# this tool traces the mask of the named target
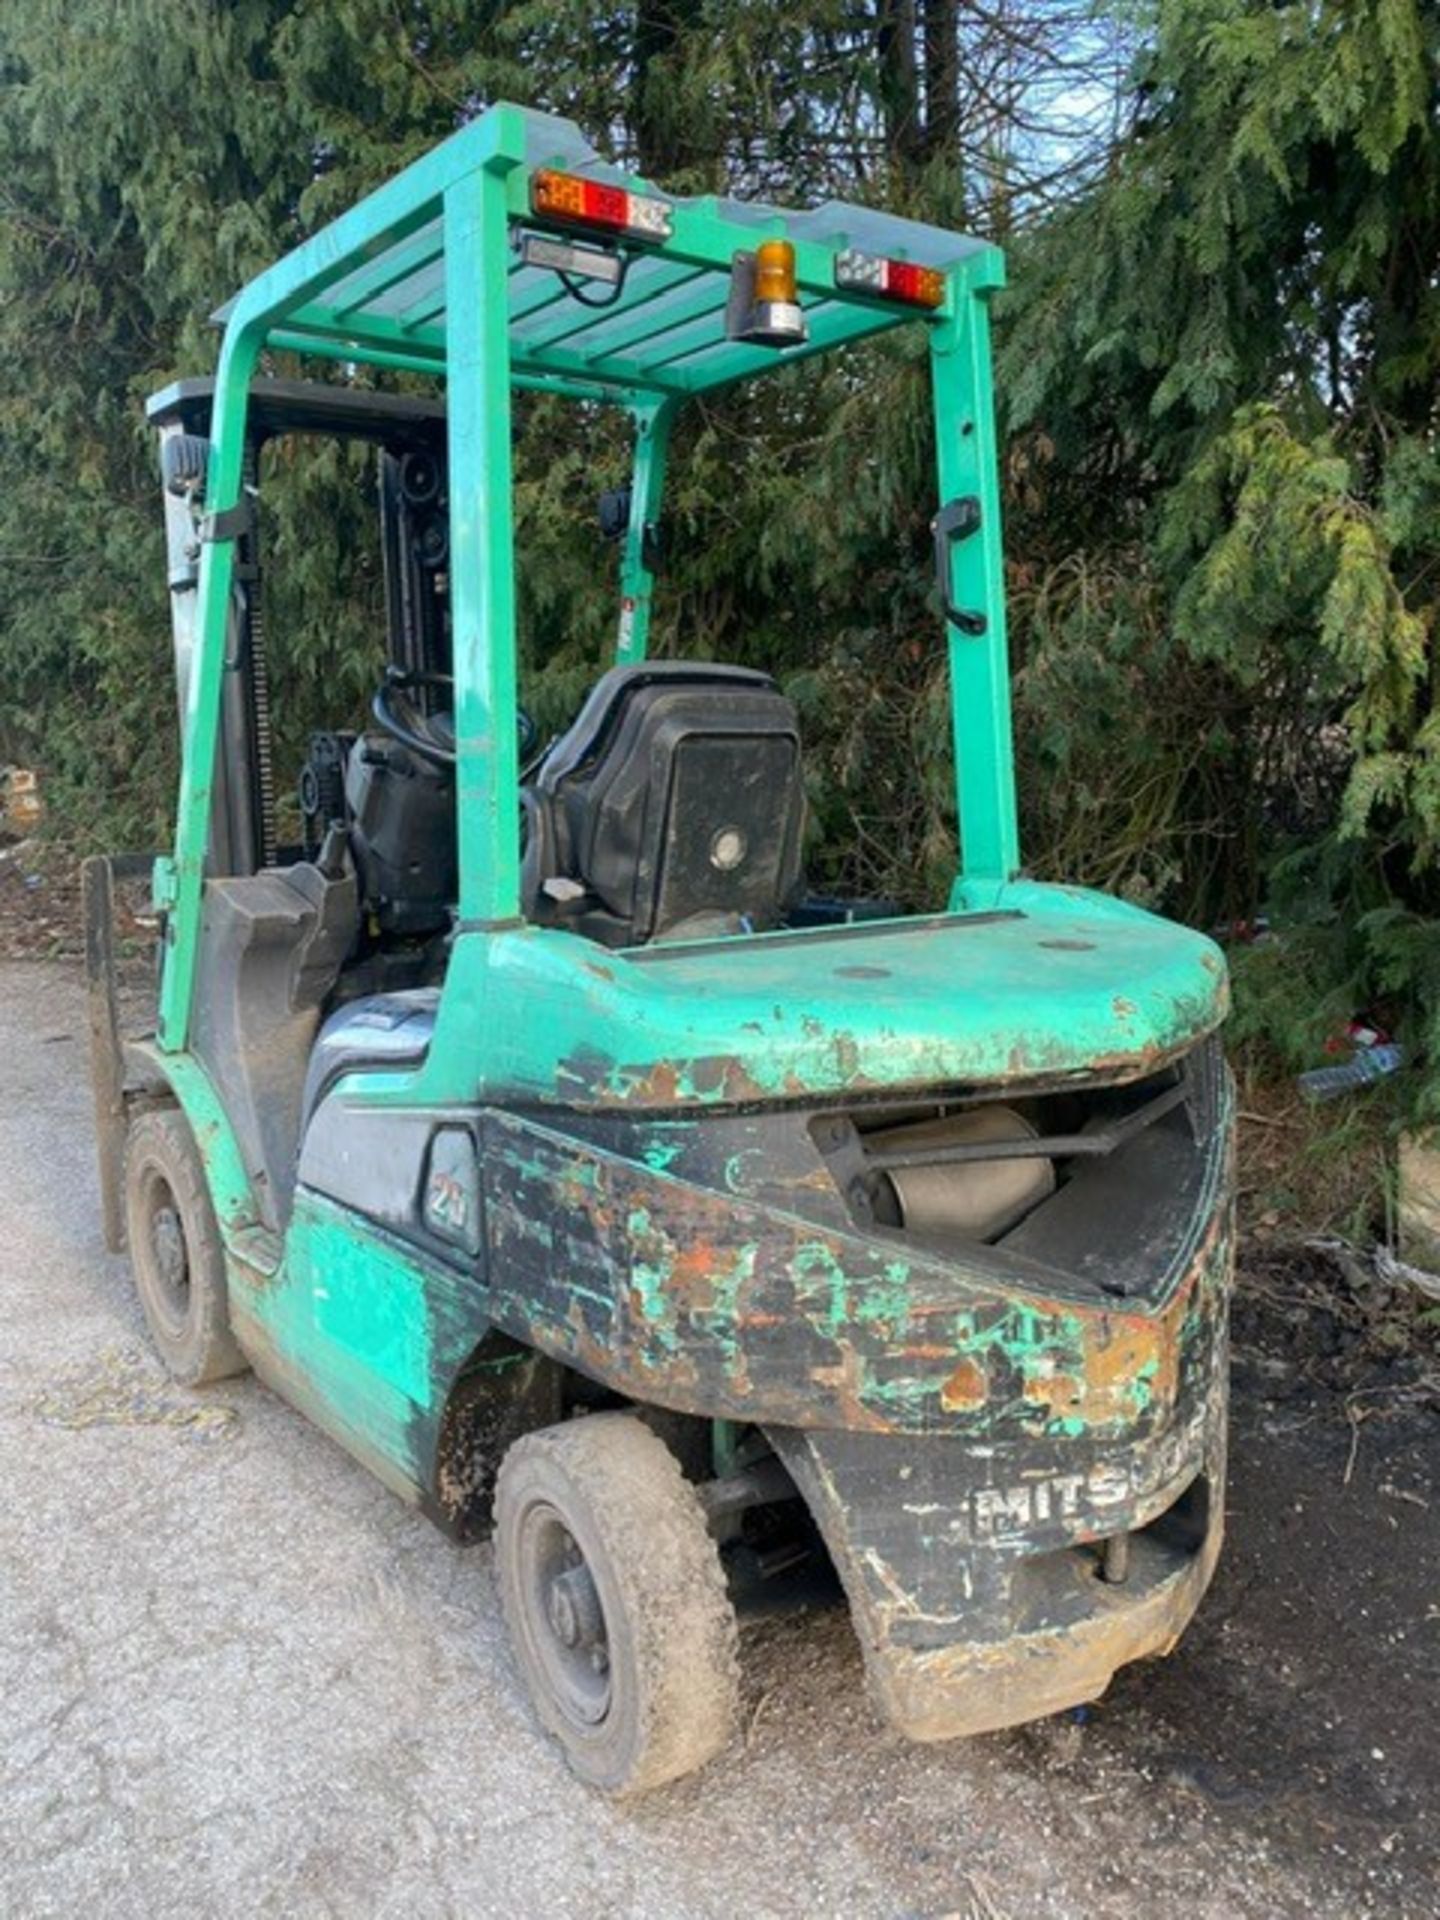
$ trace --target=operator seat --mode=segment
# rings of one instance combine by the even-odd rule
[[[772,928],[781,922],[799,886],[804,810],[799,734],[794,708],[766,674],[744,668],[691,662],[653,661],[611,669],[598,681],[572,727],[552,746],[524,794],[526,841],[522,872],[522,913],[533,923],[568,928],[614,947]]]
[[[782,920],[799,884],[804,807],[797,720],[792,706],[765,674],[735,667],[675,662],[652,662],[609,670],[596,685],[573,725],[551,748],[531,785],[524,790],[526,842],[522,876],[522,910],[529,921],[569,928],[612,946],[773,928]],[[433,1036],[440,989],[420,987],[357,998],[337,1009],[324,1024],[311,1053],[302,1104],[306,1125],[342,1075],[365,1068],[412,1069],[423,1061]]]

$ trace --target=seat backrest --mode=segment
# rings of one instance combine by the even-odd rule
[[[525,795],[527,832],[523,887],[525,917],[543,924],[566,925],[613,946],[771,927],[779,923],[799,884],[804,798],[798,727],[793,707],[767,675],[747,669],[698,663],[653,661],[609,670],[596,685],[571,729],[550,750]]]

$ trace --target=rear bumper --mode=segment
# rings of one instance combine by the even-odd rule
[[[1098,1699],[1121,1665],[1170,1652],[1196,1612],[1215,1568],[1223,1535],[1223,1489],[1207,1481],[1212,1519],[1195,1551],[1155,1542],[1143,1533],[1133,1539],[1129,1577],[1123,1585],[1107,1585],[1100,1576],[1098,1558],[1075,1549],[1058,1557],[1049,1582],[1061,1616],[1018,1625],[1002,1638],[958,1639],[943,1647],[917,1648],[900,1645],[882,1635],[866,1647],[869,1685],[878,1708],[891,1725],[915,1741],[937,1741],[1011,1727]]]
[[[1229,1269],[1225,1242],[1211,1250],[1211,1310],[1186,1346],[1182,1393],[1165,1425],[1105,1440],[1090,1437],[984,1444],[952,1436],[891,1436],[770,1429],[771,1438],[818,1523],[846,1590],[873,1697],[886,1721],[914,1740],[937,1741],[1021,1724],[1098,1698],[1121,1665],[1170,1651],[1195,1612],[1214,1572],[1223,1538],[1228,1365],[1223,1280]],[[1104,1544],[1123,1541],[1124,1579],[1111,1583],[1103,1570]]]

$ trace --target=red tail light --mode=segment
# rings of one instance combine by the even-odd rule
[[[848,250],[836,256],[834,274],[837,287],[871,292],[879,296],[926,308],[937,308],[944,302],[946,279],[942,270],[909,262]]]
[[[669,206],[661,200],[633,193],[605,183],[551,169],[539,169],[531,178],[531,203],[533,214],[570,225],[596,228],[640,238],[661,239],[671,236],[672,222]]]

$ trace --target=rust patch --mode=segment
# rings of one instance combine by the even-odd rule
[[[618,1070],[624,1084],[619,1098],[623,1104],[672,1106],[694,1100],[736,1103],[765,1100],[771,1095],[749,1073],[741,1060],[733,1055],[715,1055],[687,1061],[660,1060],[642,1071]]]
[[[767,1089],[754,1079],[738,1059],[729,1056],[723,1060],[723,1069],[720,1082],[724,1099],[731,1101],[763,1101],[770,1097]]]
[[[1088,1062],[1085,1071],[1095,1075],[1114,1075],[1116,1085],[1125,1084],[1148,1076],[1177,1057],[1189,1043],[1182,1045],[1154,1045],[1131,1051],[1117,1051],[1095,1056]]]
[[[983,1406],[988,1396],[988,1382],[984,1371],[975,1360],[967,1357],[961,1360],[944,1382],[940,1391],[941,1406],[948,1412],[971,1411]]]
[[[1087,1386],[1093,1391],[1110,1395],[1128,1388],[1161,1360],[1164,1349],[1173,1337],[1174,1329],[1154,1320],[1133,1320],[1106,1325],[1090,1347],[1086,1365]]]
[[[713,1307],[715,1298],[713,1275],[722,1258],[711,1241],[699,1238],[675,1254],[670,1273],[670,1285],[692,1311],[704,1312]]]
[[[816,1384],[831,1389],[848,1431],[890,1432],[890,1424],[865,1405],[862,1396],[863,1387],[860,1357],[853,1347],[841,1348],[838,1365],[813,1368],[812,1376]]]
[[[1089,1393],[1076,1375],[1063,1373],[1032,1375],[1023,1384],[1023,1396],[1027,1403],[1044,1408],[1049,1419],[1060,1421],[1081,1418],[1089,1424],[1114,1418],[1113,1411],[1106,1397]]]
[[[1155,1369],[1150,1378],[1151,1405],[1167,1414],[1178,1398],[1185,1322],[1199,1275],[1198,1267],[1193,1269],[1189,1281],[1155,1323],[1154,1344]]]
[[[635,1083],[633,1093],[636,1098],[668,1104],[676,1101],[679,1090],[679,1075],[673,1063],[663,1060],[656,1063],[644,1077]]]

